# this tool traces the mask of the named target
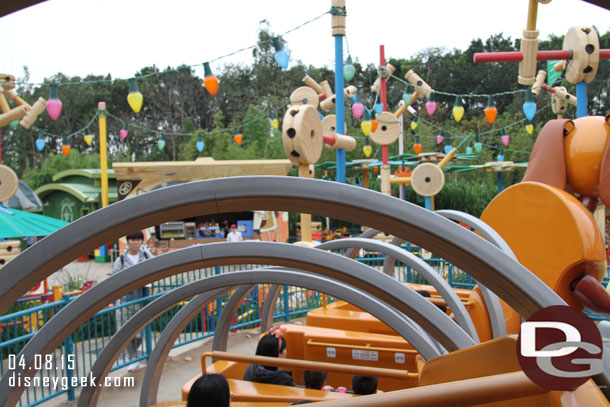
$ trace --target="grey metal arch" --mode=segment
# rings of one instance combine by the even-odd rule
[[[441,311],[414,291],[367,266],[345,257],[316,249],[280,243],[249,241],[245,242],[225,242],[194,246],[155,257],[131,267],[128,273],[118,273],[103,281],[70,303],[45,324],[27,344],[20,353],[27,367],[33,364],[35,355],[50,353],[74,330],[110,302],[144,285],[171,275],[194,269],[226,264],[269,264],[297,268],[341,281],[378,298],[411,318],[434,337],[449,351],[473,345],[473,339]],[[0,382],[0,405],[14,405],[25,388],[20,386],[10,387],[8,373]],[[24,377],[33,375],[37,370],[19,368],[10,374],[20,374]]]
[[[369,228],[360,235],[357,237],[362,238],[371,238],[378,234],[380,231],[376,229],[373,228]],[[355,250],[354,248],[350,248],[345,254],[345,256],[354,259],[357,257],[359,251]]]
[[[3,267],[3,283],[0,287],[0,312],[4,311],[33,286],[83,253],[135,230],[179,218],[256,209],[289,211],[317,214],[356,223],[383,230],[399,238],[406,239],[433,252],[442,254],[445,259],[468,273],[506,301],[517,313],[526,318],[541,308],[553,305],[566,305],[564,301],[537,277],[490,243],[441,216],[409,203],[374,191],[335,182],[293,177],[256,176],[252,177],[236,177],[199,181],[164,188],[126,200],[120,201],[78,219],[32,246]],[[604,373],[596,376],[597,383],[605,389],[610,389],[610,352],[604,348]]]
[[[279,295],[281,286],[276,285],[271,285],[264,302],[262,311],[261,320],[261,325],[260,329],[262,333],[268,330],[272,327],[273,323],[274,310],[275,304]]]
[[[321,291],[327,291],[359,306],[363,306],[378,316],[385,318],[408,340],[413,339],[428,357],[439,356],[432,351],[432,347],[415,331],[402,314],[378,300],[371,298],[365,293],[336,281],[306,273],[288,270],[269,269],[257,269],[221,274],[193,282],[168,292],[149,304],[137,313],[124,325],[117,332],[105,346],[91,369],[91,374],[101,381],[107,374],[124,346],[132,340],[136,333],[152,320],[165,310],[186,299],[202,293],[214,290],[214,295],[206,300],[211,300],[227,290],[217,290],[225,287],[229,288],[246,283],[247,287],[255,284],[268,282],[295,285]],[[81,393],[80,406],[86,406],[93,405],[101,389],[93,388],[86,388]],[[177,313],[172,320],[177,320],[179,325],[186,321],[188,323],[200,308],[194,310],[190,309],[192,315],[181,314],[179,318]],[[149,363],[160,376],[162,370],[164,359],[154,359]],[[158,342],[157,346],[168,346],[167,352],[173,343]],[[167,329],[169,337],[175,333]],[[158,385],[158,376],[155,381]]]
[[[493,228],[480,219],[463,212],[451,210],[440,210],[435,212],[451,220],[461,222],[471,227],[479,233],[486,239],[516,260],[517,259],[509,245],[504,240]],[[488,313],[490,320],[493,337],[496,338],[507,335],[503,309],[497,295],[492,292],[482,283],[478,283],[482,297],[487,307]]]
[[[212,349],[215,351],[217,350],[226,351],[230,327],[233,315],[236,313],[242,301],[255,286],[255,285],[241,286],[233,293],[224,307],[217,321],[214,332]]]
[[[479,338],[476,329],[470,315],[455,292],[447,282],[434,270],[420,258],[394,245],[384,242],[371,239],[355,238],[349,239],[339,239],[326,242],[316,247],[317,249],[326,250],[333,250],[345,248],[361,248],[379,251],[398,260],[411,267],[424,276],[431,285],[436,288],[439,293],[453,312],[457,322],[478,344]]]
[[[473,216],[460,211],[446,210],[439,210],[434,212],[451,220],[464,223],[473,228],[489,241],[505,252],[510,256],[516,260],[514,254],[510,248],[499,234],[483,221]],[[486,287],[483,283],[478,282],[482,297],[487,307],[493,338],[501,337],[506,335],[506,325],[501,304],[497,296]],[[396,259],[390,256],[386,256],[383,269],[385,274],[393,275]],[[395,236],[391,244],[399,246],[405,241]]]

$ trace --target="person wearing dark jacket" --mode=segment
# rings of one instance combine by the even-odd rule
[[[291,386],[295,386],[291,371],[282,370],[277,367],[271,366],[264,366],[252,364],[247,367],[244,376],[244,380],[261,383]],[[256,353],[257,356],[277,357],[285,357],[286,353],[286,340],[281,336],[277,336],[272,333],[269,333],[262,337],[257,346]]]

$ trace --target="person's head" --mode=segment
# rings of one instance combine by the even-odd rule
[[[191,388],[188,396],[187,407],[226,407],[230,406],[230,392],[227,380],[221,374],[205,374],[195,381]]]
[[[352,378],[352,391],[356,394],[360,395],[364,395],[375,394],[377,390],[378,379],[374,377],[361,376],[355,375]]]
[[[236,232],[237,228],[235,224],[231,224],[230,228],[231,232]]]
[[[139,252],[144,238],[142,231],[138,231],[127,235],[126,237],[128,248],[129,251],[133,254]]]
[[[257,356],[280,357],[286,357],[286,342],[283,337],[277,338],[274,334],[268,333],[261,338],[257,346],[256,353]]]
[[[303,374],[304,378],[305,388],[321,390],[326,384],[327,378],[327,374],[328,373],[324,372],[305,370]]]

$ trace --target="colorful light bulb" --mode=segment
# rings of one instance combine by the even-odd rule
[[[415,116],[412,120],[410,124],[410,129],[414,131],[417,128],[418,124],[418,116]]]
[[[56,84],[50,84],[49,87],[49,99],[46,103],[46,108],[48,113],[52,120],[56,120],[59,116],[61,112],[62,108],[62,103],[58,97],[58,89]]]
[[[473,144],[471,141],[468,146],[466,148],[466,154],[468,155],[472,155],[473,151]]]
[[[384,106],[383,103],[376,103],[374,106],[374,110],[376,114],[381,114],[383,111]]]
[[[442,129],[441,132],[437,135],[436,140],[436,142],[439,146],[442,143],[444,139],[443,134],[444,133]]]
[[[236,134],[235,133],[234,138],[233,136],[235,142],[239,145],[241,145],[243,141],[243,137],[242,134],[238,134],[240,133]]]
[[[501,138],[502,142],[505,146],[508,146],[510,139],[507,133],[505,128],[502,128],[502,134]]]
[[[361,129],[365,136],[367,136],[370,134],[372,127],[372,125],[370,121],[366,120],[361,123]]]
[[[447,137],[445,147],[444,145],[444,150],[445,154],[449,154],[453,149],[452,143],[450,137]]]
[[[475,151],[478,153],[480,153],[482,150],[482,144],[480,140],[480,136],[478,135],[476,135],[474,146]]]
[[[164,149],[166,145],[166,143],[164,133],[160,133],[159,139],[157,143],[158,148],[160,151]]]
[[[202,135],[200,133],[198,136],[198,139],[196,143],[196,147],[199,152],[202,152],[205,146]]]
[[[491,124],[493,123],[497,115],[497,108],[495,107],[495,103],[493,95],[489,95],[488,98],[488,102],[487,106],[484,111],[487,121]]]
[[[532,135],[534,130],[534,126],[528,121],[525,127],[528,134],[531,135]]]
[[[16,129],[19,124],[20,120],[15,120],[11,122],[9,126],[10,126],[11,129]]]
[[[501,161],[500,162],[504,161],[504,151],[505,150],[501,149],[497,157],[497,161]]]
[[[371,131],[374,133],[376,130],[378,126],[378,121],[374,119],[372,120],[370,120],[371,126]]]
[[[432,116],[437,108],[437,104],[435,100],[435,96],[434,92],[430,92],[429,98],[425,105],[428,115]]]
[[[275,60],[282,69],[287,69],[289,61],[289,57],[288,53],[284,50],[280,42],[279,37],[275,37],[272,41],[274,46],[276,50],[274,57]]]
[[[43,132],[40,132],[38,137],[35,143],[36,147],[38,151],[42,151],[44,148],[46,143],[43,136]]]
[[[420,137],[418,136],[416,136],[415,142],[413,146],[413,149],[416,155],[418,155],[420,154],[422,150],[422,146],[420,142]]]
[[[123,128],[119,131],[120,138],[123,142],[127,137],[128,135],[128,124],[126,123],[124,123]]]
[[[71,148],[66,137],[65,136],[62,140],[62,145],[61,149],[64,156],[68,156],[70,152]]]
[[[143,101],[143,95],[139,92],[135,78],[131,78],[129,81],[129,89],[130,87],[129,93],[127,97],[128,104],[135,113],[139,113],[141,109]]]
[[[523,105],[523,111],[527,119],[531,121],[535,115],[536,111],[537,108],[532,96],[531,89],[529,88],[527,89],[526,90],[526,97],[525,101]]]
[[[363,150],[365,157],[369,158],[371,156],[372,152],[372,146],[371,146],[368,138],[366,139],[365,140],[365,145],[363,146]]]
[[[209,93],[214,96],[217,92],[218,88],[218,79],[213,75],[210,67],[208,61],[203,64],[204,68],[204,86]]]
[[[409,106],[411,103],[413,95],[413,87],[411,84],[407,84],[405,91],[402,96],[405,106]]]
[[[361,99],[359,95],[357,95],[356,94],[355,101],[352,105],[352,112],[355,119],[359,119],[361,118],[363,114],[365,109],[363,104],[361,103]]]
[[[455,104],[452,110],[454,119],[457,121],[455,122],[460,122],[464,114],[464,108],[462,103],[462,99],[460,96],[456,96]]]
[[[345,64],[343,69],[344,75],[344,79],[347,83],[348,82],[352,80],[354,76],[356,71],[354,65],[353,67],[353,62],[351,56],[348,56]]]
[[[92,134],[87,134],[85,135],[84,136],[84,140],[86,143],[86,144],[90,146],[92,144],[93,136]]]

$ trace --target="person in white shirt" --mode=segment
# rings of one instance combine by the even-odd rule
[[[140,230],[126,236],[128,250],[117,258],[113,266],[112,274],[116,274],[130,267],[146,260],[154,256],[148,250],[142,247],[143,239],[143,234]],[[117,329],[139,311],[143,305],[141,301],[137,303],[117,309],[116,325]],[[139,333],[134,339],[133,343],[128,346],[131,359],[136,358],[136,351],[142,342],[142,338]],[[134,291],[123,298],[123,302],[134,301],[140,298],[144,297],[144,289],[141,288]],[[136,370],[139,366],[139,362],[134,362],[128,366],[128,371]]]
[[[227,236],[227,241],[233,242],[236,241],[242,241],[243,239],[242,235],[237,229],[235,224],[231,224],[230,231]]]

